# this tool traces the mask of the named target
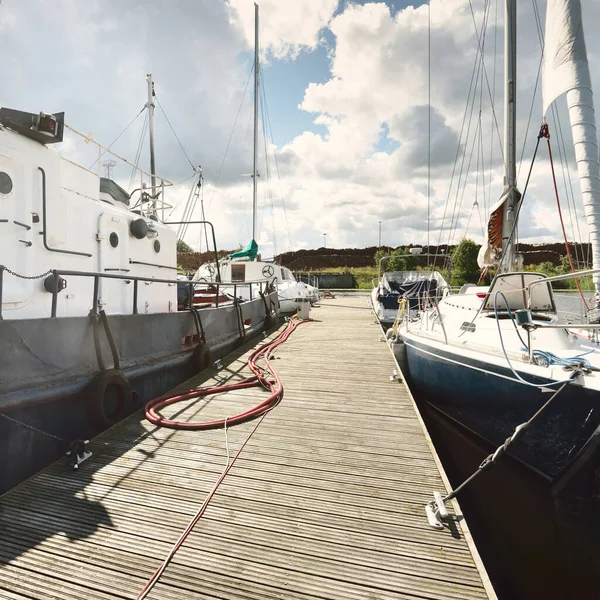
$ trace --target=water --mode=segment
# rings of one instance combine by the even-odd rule
[[[554,292],[554,296],[557,309],[559,316],[561,322],[570,323],[585,322],[584,316],[587,310],[583,305],[579,292]],[[593,293],[584,291],[583,295],[588,306],[592,307],[594,303]]]

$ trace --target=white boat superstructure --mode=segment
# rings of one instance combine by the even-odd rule
[[[130,195],[113,181],[67,159],[53,148],[37,141],[34,130],[27,134],[16,131],[24,121],[49,119],[62,133],[63,115],[35,115],[7,109],[0,110],[0,255],[5,266],[1,299],[3,316],[7,319],[30,319],[50,316],[50,305],[54,275],[49,271],[56,270],[108,273],[162,279],[172,279],[177,271],[176,238],[172,229],[156,220],[129,209]],[[60,276],[56,306],[56,316],[66,317],[87,316],[92,304],[92,281],[89,277],[73,276]],[[132,284],[125,280],[101,278],[98,283],[98,308],[109,314],[130,314],[132,306]],[[140,313],[164,313],[177,311],[176,284],[149,284],[138,286],[137,300]]]
[[[263,282],[274,287],[277,291],[279,303],[279,312],[283,314],[291,314],[297,312],[303,302],[310,301],[308,289],[304,283],[297,281],[290,269],[274,263],[241,257],[237,258],[227,258],[219,261],[220,283],[218,279],[216,263],[207,263],[201,266],[193,276],[192,281],[211,284],[219,283],[219,293],[234,298],[245,300],[251,300],[249,282]],[[202,290],[202,285],[196,288]]]

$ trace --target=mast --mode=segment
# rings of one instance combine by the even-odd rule
[[[257,203],[257,179],[258,175],[257,170],[258,133],[258,128],[259,74],[259,7],[255,2],[255,45],[254,68],[254,133],[253,156],[253,171],[252,175],[253,181],[253,211],[252,240],[256,239]]]
[[[156,171],[155,160],[154,137],[154,113],[155,107],[153,97],[154,99],[154,84],[151,74],[147,74],[146,79],[148,83],[148,101],[146,105],[149,112],[149,132],[150,154],[150,165],[152,197],[153,198],[152,203],[153,212],[156,213],[156,176],[155,178]]]
[[[512,271],[515,257],[514,230],[515,224],[515,213],[520,197],[516,184],[516,133],[515,129],[516,121],[516,55],[517,45],[516,0],[506,0],[505,9],[505,54],[504,71],[505,79],[504,102],[504,142],[505,164],[504,190],[503,195],[506,199],[504,205],[502,235],[502,260],[499,266],[499,272],[507,272]]]

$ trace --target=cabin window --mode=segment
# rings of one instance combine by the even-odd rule
[[[159,240],[155,240],[153,244],[154,251],[159,254],[161,246]]]
[[[284,268],[282,268],[281,271],[282,280],[288,280],[290,279],[288,270]]]
[[[117,233],[113,232],[109,235],[109,239],[110,245],[114,248],[118,247],[119,242],[119,238]]]
[[[13,187],[13,183],[11,177],[5,172],[0,172],[0,194],[8,194],[12,191]]]
[[[231,264],[231,282],[245,282],[245,264]]]

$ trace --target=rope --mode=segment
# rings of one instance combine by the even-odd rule
[[[554,392],[554,393],[531,418],[527,421],[518,425],[511,436],[506,439],[504,443],[484,459],[475,472],[456,488],[443,498],[444,504],[453,499],[472,481],[480,474],[484,471],[494,466],[501,457],[508,450],[509,446],[521,436],[522,432],[534,422],[548,407],[552,402],[574,378],[580,371],[573,371],[569,379],[563,382],[561,387]],[[432,502],[428,505],[435,510],[436,506],[435,502]]]
[[[573,262],[569,246],[563,219],[559,196],[555,173],[548,126],[545,122],[541,131],[542,135],[546,138],[547,142],[554,189],[556,198],[559,217],[567,254],[572,273],[576,272]],[[589,306],[588,306],[579,282],[579,278],[574,278],[575,282],[584,306],[589,310]]]
[[[503,292],[497,291],[494,296],[494,312],[502,351],[509,367],[516,379],[522,383],[529,386],[539,388],[546,388],[562,384],[571,380],[570,379],[541,384],[535,384],[524,379],[514,368],[509,358],[505,347],[498,313],[497,300],[499,296],[503,299],[504,303],[522,344],[528,349],[527,345],[523,340],[520,334],[506,298]]]
[[[198,430],[224,427],[227,456],[226,466],[201,505],[160,566],[153,574],[135,600],[144,600],[157,583],[174,556],[205,512],[215,493],[266,416],[283,398],[283,385],[279,377],[270,364],[269,359],[276,347],[286,341],[293,332],[303,321],[292,318],[283,332],[274,340],[262,345],[249,356],[248,365],[255,375],[238,383],[210,388],[198,388],[176,395],[166,395],[151,401],[146,406],[146,418],[156,425],[177,429]],[[186,399],[214,394],[229,390],[246,388],[254,386],[263,386],[271,392],[269,398],[250,410],[233,417],[227,417],[222,420],[203,423],[189,423],[173,421],[160,417],[155,411],[170,404]],[[229,458],[229,448],[227,436],[228,427],[256,418],[260,418],[230,462]],[[255,365],[259,358],[265,358],[266,369]],[[273,378],[267,377],[267,370]]]
[[[15,424],[26,429],[58,441],[66,443],[68,441],[63,438],[50,433],[35,427],[24,422],[10,417],[4,413],[0,412],[0,417],[5,419]]]

